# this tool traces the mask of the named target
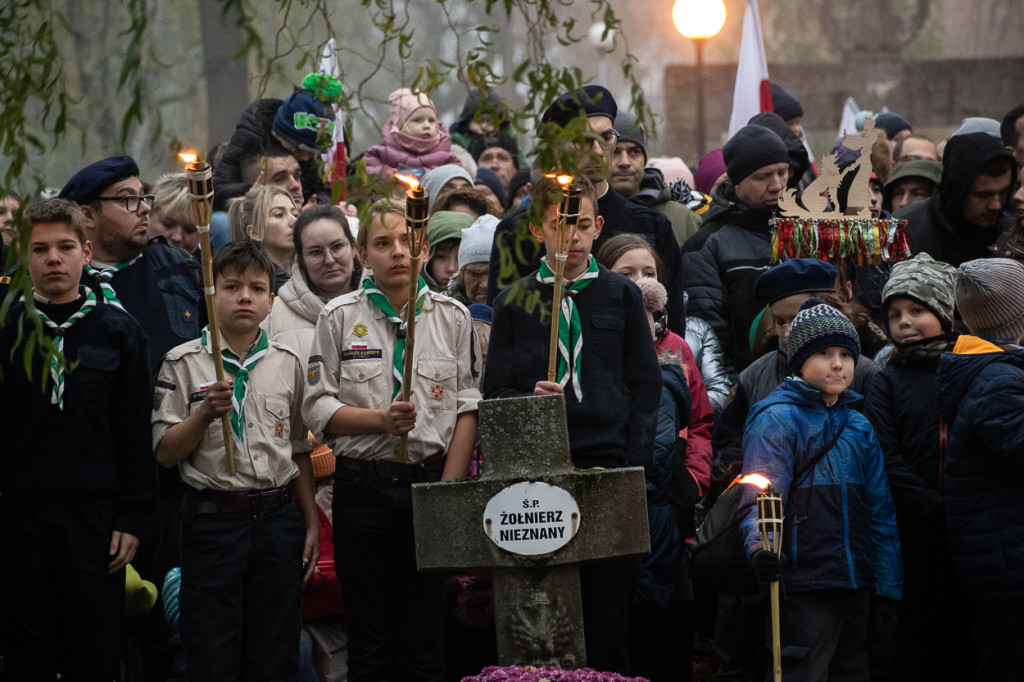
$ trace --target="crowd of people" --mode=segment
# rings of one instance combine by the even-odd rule
[[[538,117],[537,142],[555,140],[574,161],[580,209],[568,246],[558,244],[562,187],[538,159],[528,165],[505,101],[474,92],[449,127],[425,93],[397,88],[379,141],[350,161],[349,177],[369,175],[391,189],[396,173],[417,178],[430,199],[425,241],[410,240],[404,203],[389,189],[339,202],[319,159],[331,141],[338,83],[314,73],[290,97],[259,99],[244,110],[233,137],[210,152],[216,190],[211,227],[196,225],[184,172],[150,179],[130,156],[111,156],[83,167],[50,199],[5,191],[0,204],[5,263],[18,263],[1,282],[10,305],[0,327],[0,680],[453,680],[498,662],[486,579],[416,571],[411,484],[464,479],[488,467],[476,423],[480,400],[555,394],[564,396],[572,461],[579,468],[641,466],[646,471],[651,553],[593,561],[580,569],[587,666],[653,680],[761,680],[768,672],[767,586],[781,582],[782,675],[785,680],[1018,680],[1024,678],[1024,347],[1024,104],[995,118],[970,118],[938,145],[895,113],[860,112],[853,132],[816,165],[805,144],[800,101],[772,83],[773,113],[761,113],[690,170],[679,158],[650,158],[645,128],[600,84],[565,92]],[[765,475],[782,495],[785,517],[780,554],[763,548],[752,493],[746,493],[737,517],[756,588],[720,595],[688,577],[687,543],[715,498],[741,475]],[[867,266],[808,258],[772,261],[772,220],[786,204],[904,221],[911,258]],[[555,377],[548,375],[554,287],[561,288]],[[213,282],[203,282],[199,229],[210,229]],[[416,318],[414,352],[406,358],[409,318]],[[823,195],[818,178],[845,180]]]

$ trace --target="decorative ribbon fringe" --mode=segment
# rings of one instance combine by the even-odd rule
[[[906,232],[906,221],[897,219],[848,218],[836,219],[783,218],[772,219],[772,262],[793,258],[816,258],[835,262],[845,260],[852,265],[861,266],[900,262],[911,257]]]

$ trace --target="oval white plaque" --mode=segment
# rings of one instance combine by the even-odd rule
[[[523,482],[506,487],[489,500],[485,508],[483,520],[484,531],[493,542],[504,550],[521,555],[534,556],[552,553],[570,541],[579,529],[581,519],[578,505],[569,492],[559,487],[541,482]]]

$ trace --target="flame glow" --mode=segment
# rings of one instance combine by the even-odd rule
[[[196,162],[198,158],[197,154],[190,152],[183,152],[178,155],[186,164],[190,164]]]
[[[544,176],[554,180],[564,188],[572,183],[574,179],[573,176],[565,174],[556,174],[552,173]]]
[[[395,174],[396,178],[413,189],[419,187],[420,183],[414,176],[410,176],[401,174]]]
[[[770,481],[766,478],[758,474],[749,474],[739,480],[739,483],[754,485],[762,490],[766,489],[770,485]]]

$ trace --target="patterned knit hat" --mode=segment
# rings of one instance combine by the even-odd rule
[[[1024,264],[1014,260],[1002,258],[988,258],[965,262],[957,269],[956,304],[965,323],[972,334],[994,343],[1016,342],[1024,331]]]
[[[904,297],[917,301],[928,308],[940,321],[944,331],[951,331],[953,323],[957,276],[956,269],[949,264],[932,259],[927,253],[921,252],[910,260],[898,263],[894,266],[890,277],[883,290],[883,307],[887,313],[891,298]]]
[[[860,346],[858,334],[852,322],[838,310],[828,305],[819,298],[810,298],[802,304],[790,327],[788,341],[790,367],[798,373],[805,360],[813,354],[830,347],[841,347],[850,350],[856,358],[860,355]]]

